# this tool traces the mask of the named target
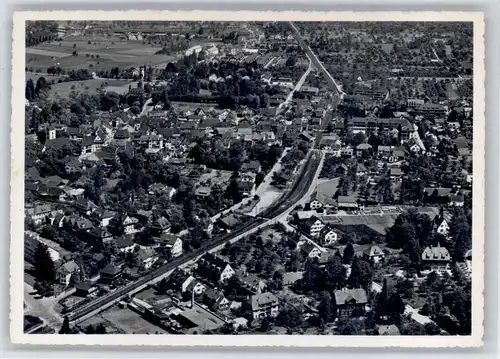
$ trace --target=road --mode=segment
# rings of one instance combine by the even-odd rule
[[[88,316],[96,314],[118,302],[122,298],[140,291],[148,285],[157,281],[171,273],[174,269],[187,264],[197,259],[205,253],[219,249],[228,242],[234,242],[258,229],[272,224],[284,217],[286,217],[298,201],[302,199],[308,192],[313,183],[315,175],[318,171],[323,156],[320,151],[310,150],[301,174],[297,177],[303,180],[296,181],[288,192],[277,200],[273,205],[262,213],[260,217],[250,219],[239,227],[228,234],[224,234],[216,236],[197,250],[187,253],[156,269],[137,280],[125,286],[85,304],[74,311],[69,317],[70,321],[74,322],[83,319]]]
[[[281,113],[284,108],[292,101],[293,97],[294,94],[301,89],[307,77],[311,71],[312,69],[312,62],[311,58],[307,55],[307,56],[309,60],[309,64],[307,69],[297,83],[294,88],[287,96],[287,97],[284,102],[280,104],[278,109],[277,114]]]
[[[340,85],[337,83],[333,77],[327,70],[318,58],[307,44],[306,44],[299,31],[293,22],[288,22],[293,31],[294,36],[298,42],[303,51],[308,55],[308,57],[313,63],[318,70],[322,72],[327,80],[337,92],[342,99],[345,94],[342,89]]]
[[[148,98],[144,104],[140,114],[139,113],[139,117],[146,116],[148,112],[152,109],[152,108],[153,107],[148,105],[152,102],[152,98]]]
[[[44,324],[56,330],[59,330],[63,320],[61,316],[54,309],[54,307],[57,303],[58,297],[50,297],[36,298],[32,293],[36,292],[30,284],[24,282],[24,301],[26,305],[25,315],[30,315],[38,317],[44,322]]]
[[[435,323],[428,317],[418,313],[419,309],[414,308],[409,305],[405,305],[405,314],[410,314],[411,318],[417,322],[422,325],[424,325],[428,323]],[[382,292],[382,287],[379,283],[372,282],[372,290],[377,292],[378,293]]]

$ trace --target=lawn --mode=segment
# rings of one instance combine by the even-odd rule
[[[127,308],[120,308],[117,306],[115,306],[110,309],[102,313],[101,316],[106,320],[113,324],[113,326],[123,330],[125,333],[132,334],[146,334],[150,333],[153,334],[157,333],[164,334],[167,332],[166,331],[142,318],[139,314]]]
[[[124,87],[128,90],[128,84],[132,81],[124,80],[96,79],[90,79],[92,80],[76,81],[57,83],[51,85],[50,96],[53,99],[58,97],[65,98],[69,97],[70,93],[74,91],[78,93],[84,93],[95,94],[102,85],[106,83],[114,88],[117,87]]]

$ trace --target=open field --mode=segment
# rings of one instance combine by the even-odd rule
[[[66,40],[58,42],[47,42],[26,49],[26,67],[38,69],[46,69],[52,66],[58,66],[67,70],[85,68],[89,68],[91,64],[93,70],[106,70],[116,66],[121,67],[130,67],[142,65],[151,66],[155,66],[165,64],[176,59],[176,56],[162,55],[155,55],[155,53],[162,48],[137,41],[123,41],[101,40],[97,41],[73,40]],[[78,56],[72,55],[75,50]]]
[[[76,81],[57,83],[51,85],[51,89],[49,93],[49,98],[56,98],[58,97],[65,98],[69,97],[70,94],[73,90],[77,93],[84,93],[95,94],[97,90],[101,88],[101,86],[107,83],[111,88],[125,88],[128,92],[128,85],[133,81],[125,80],[97,79],[89,79],[91,80]]]
[[[106,311],[104,311],[101,315],[104,319],[113,324],[114,326],[123,330],[127,333],[140,334],[145,334],[149,333],[153,334],[157,333],[165,335],[166,331],[157,326],[156,326],[142,318],[139,314],[127,308],[120,308],[117,306],[115,306],[110,309]]]

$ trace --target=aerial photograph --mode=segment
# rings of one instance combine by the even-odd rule
[[[134,334],[315,335],[470,336],[472,329],[472,258],[473,22],[391,22],[55,21],[26,21],[25,42],[24,306],[24,334]]]

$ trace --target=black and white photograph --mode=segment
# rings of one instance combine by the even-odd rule
[[[406,343],[423,336],[421,343],[465,343],[468,336],[481,343],[482,321],[473,326],[473,316],[482,320],[484,193],[484,143],[476,143],[484,134],[484,85],[476,79],[483,70],[482,18],[461,13],[462,20],[416,20],[410,17],[379,20],[374,16],[328,19],[270,17],[265,21],[233,20],[229,12],[226,20],[181,21],[102,17],[92,20],[42,17],[23,21],[19,41],[22,53],[12,85],[24,91],[24,100],[19,90],[12,135],[22,148],[13,174],[12,195],[21,198],[11,256],[18,273],[10,283],[18,289],[19,317],[12,317],[26,342],[35,337],[36,343],[100,343],[117,335],[149,335],[148,340],[178,342],[193,335],[208,342],[225,335],[227,346],[245,336],[257,346],[264,335],[300,343],[312,340],[341,344],[348,337],[362,336],[374,343]]]

